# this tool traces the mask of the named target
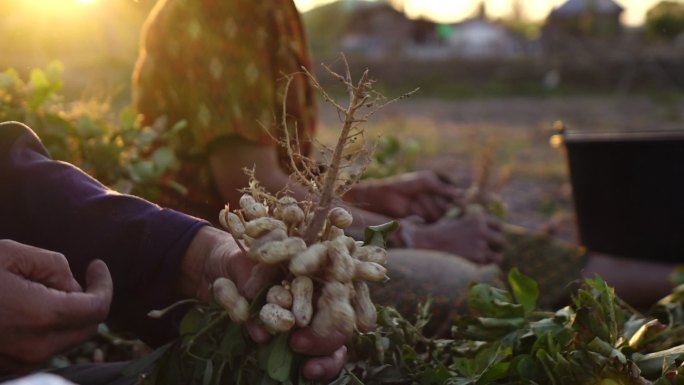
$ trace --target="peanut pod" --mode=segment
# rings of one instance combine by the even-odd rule
[[[307,249],[306,245],[303,239],[295,237],[291,237],[284,240],[270,242],[263,245],[256,249],[252,248],[249,253],[254,260],[267,264],[274,264],[290,260],[291,258]]]
[[[362,332],[369,332],[375,329],[377,321],[377,314],[376,309],[370,298],[370,294],[369,289],[366,283],[361,281],[354,281],[354,294],[351,301],[355,312],[357,329]]]
[[[245,228],[240,217],[236,214],[230,212],[225,208],[220,211],[219,216],[219,221],[222,226],[233,235],[238,238],[242,237],[245,231]]]
[[[318,305],[319,309],[326,309],[332,319],[332,325],[328,325],[327,331],[322,323],[318,327],[319,335],[329,335],[332,330],[338,330],[344,333],[352,333],[355,323],[355,314],[350,302],[350,286],[344,284],[340,282],[333,281],[325,284],[323,288],[321,296],[318,301]],[[316,325],[311,326],[316,328]]]
[[[240,199],[239,204],[242,209],[244,214],[247,219],[250,220],[267,216],[268,210],[266,206],[256,201],[252,196],[248,194],[244,194]]]
[[[374,262],[367,262],[356,260],[354,260],[354,265],[355,267],[353,277],[354,280],[359,280],[375,282],[379,282],[384,280],[386,276],[387,270],[384,266]]]
[[[325,239],[328,240],[333,240],[339,237],[341,237],[345,236],[344,230],[338,227],[334,226],[331,225],[329,229],[328,230],[327,234],[325,234]]]
[[[275,304],[285,309],[290,309],[293,304],[293,294],[288,289],[281,285],[274,285],[268,290],[266,298],[267,303]]]
[[[327,243],[315,243],[302,252],[293,257],[289,265],[289,269],[291,273],[297,276],[302,275],[309,275],[319,271],[327,259]]]
[[[332,225],[340,228],[344,229],[348,227],[352,224],[353,220],[352,215],[348,211],[343,208],[339,207],[335,207],[329,211],[328,215],[328,219]]]
[[[215,299],[227,312],[232,321],[236,323],[245,323],[249,317],[249,305],[246,299],[240,295],[236,286],[229,278],[221,277],[215,280],[212,286],[212,291]]]
[[[310,324],[313,313],[312,301],[313,291],[313,282],[309,277],[301,275],[294,278],[291,284],[291,288],[293,300],[292,307],[292,312],[294,315],[297,326],[304,327]]]
[[[368,262],[372,262],[377,263],[383,265],[387,264],[388,253],[384,248],[376,246],[367,245],[357,248],[353,253],[353,257],[361,261]]]
[[[295,324],[295,320],[294,315],[290,311],[272,303],[267,303],[260,309],[259,317],[267,329],[273,334],[290,330]]]
[[[324,337],[329,335],[335,330],[334,323],[333,315],[328,307],[319,303],[316,313],[313,318],[311,322],[311,327],[316,335]]]
[[[268,217],[263,217],[248,221],[245,225],[245,234],[250,237],[257,238],[266,233],[276,229],[282,229],[283,231],[287,231],[287,227],[284,222],[274,218]]]
[[[336,238],[335,240],[329,242],[327,254],[330,262],[327,271],[327,275],[334,280],[341,282],[349,282],[354,278],[355,272],[354,260],[351,256],[348,249],[347,250],[346,242],[340,238]]]
[[[296,205],[289,205],[282,208],[281,218],[287,225],[293,224],[297,224],[301,223],[304,219],[304,212],[299,206],[295,204]]]
[[[344,243],[347,249],[350,253],[354,253],[356,249],[356,241],[351,237],[345,235],[341,235],[343,236],[338,237],[339,240]]]
[[[253,240],[249,247],[256,249],[270,242],[286,240],[288,237],[286,231],[281,228],[277,228],[264,234]]]

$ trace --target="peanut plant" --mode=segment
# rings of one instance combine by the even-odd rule
[[[219,214],[219,222],[243,249],[244,254],[259,264],[279,267],[282,274],[262,294],[250,303],[239,292],[235,284],[227,278],[219,278],[212,285],[212,298],[209,304],[196,303],[181,323],[181,338],[152,354],[127,373],[135,375],[151,362],[157,361],[153,371],[140,377],[143,384],[285,383],[304,384],[309,382],[300,377],[298,366],[303,360],[293,353],[287,344],[289,333],[296,328],[311,327],[317,335],[326,336],[337,329],[348,334],[371,332],[376,327],[377,315],[367,283],[386,281],[387,252],[384,248],[384,237],[394,226],[390,225],[369,229],[366,241],[358,241],[346,235],[345,230],[353,223],[352,215],[342,206],[340,197],[360,179],[370,159],[371,150],[365,143],[362,125],[376,109],[395,100],[383,101],[374,92],[366,70],[357,82],[353,82],[345,60],[346,75],[340,75],[326,67],[348,90],[349,104],[344,106],[327,93],[306,70],[299,76],[308,76],[314,87],[341,113],[342,125],[336,147],[322,149],[326,163],[323,168],[299,152],[299,137],[290,137],[286,128],[284,138],[276,138],[278,144],[288,149],[293,180],[307,188],[309,193],[305,200],[298,201],[287,194],[287,189],[276,194],[265,191],[254,178],[253,170],[245,170],[252,179],[241,198],[237,208],[226,207]],[[273,336],[268,345],[257,345],[246,336],[245,322],[257,319]],[[165,312],[157,311],[150,315],[162,317]],[[287,86],[294,75],[289,75]]]

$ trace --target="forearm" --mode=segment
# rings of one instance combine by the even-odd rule
[[[648,307],[672,291],[671,275],[676,267],[671,264],[657,263],[616,257],[607,255],[592,253],[586,266],[583,271],[584,276],[590,278],[597,274],[604,278],[609,285],[614,287],[617,295],[635,307]]]
[[[25,127],[18,125],[0,127],[3,142],[12,141],[11,145],[2,148],[2,166],[0,178],[7,183],[0,188],[0,211],[2,217],[13,219],[0,224],[0,238],[7,238],[46,249],[60,252],[67,257],[75,277],[83,286],[86,266],[94,259],[102,259],[107,263],[115,283],[115,288],[111,316],[126,328],[152,337],[152,342],[161,342],[154,336],[161,336],[161,326],[144,316],[150,309],[164,306],[178,299],[180,294],[174,289],[181,258],[197,231],[204,223],[171,210],[166,210],[141,199],[112,192],[93,179],[71,165],[50,159],[38,139]]]

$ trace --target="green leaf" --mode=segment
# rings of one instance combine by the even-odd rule
[[[471,309],[478,311],[482,315],[486,317],[507,318],[517,318],[525,316],[525,311],[522,305],[514,303],[511,294],[504,290],[482,283],[476,283],[470,286],[468,293],[468,304]]]
[[[11,68],[1,73],[0,74],[0,89],[9,89],[14,87],[17,83],[21,81],[16,70]]]
[[[180,350],[174,347],[162,356],[160,360],[157,361],[151,374],[149,381],[146,381],[146,384],[183,385],[190,381],[188,377],[193,368],[193,361],[184,361],[181,356]]]
[[[516,329],[522,327],[525,323],[525,318],[492,318],[480,317],[476,319],[483,327],[488,328],[495,328]]]
[[[151,161],[140,161],[132,164],[131,175],[132,179],[136,182],[140,182],[149,180],[153,178],[155,174],[154,169],[154,163]]]
[[[204,315],[197,307],[194,307],[186,313],[182,319],[180,325],[180,335],[185,336],[190,335],[195,333],[202,328]]]
[[[149,367],[165,354],[173,345],[173,343],[168,343],[153,351],[147,355],[131,363],[125,367],[122,371],[122,375],[129,378],[137,376],[145,371]]]
[[[267,372],[272,379],[282,382],[286,381],[289,377],[293,359],[293,353],[290,349],[288,343],[290,333],[280,333],[270,342],[271,348],[267,363]]]
[[[187,195],[189,191],[188,190],[185,186],[175,181],[165,181],[165,185],[176,191],[178,193],[182,195]]]
[[[246,341],[241,326],[236,324],[231,324],[226,330],[221,342],[219,353],[226,358],[229,359],[243,355],[246,349]]]
[[[507,376],[510,365],[510,362],[500,362],[492,366],[491,366],[484,371],[476,383],[478,385],[486,385],[495,383],[497,380],[502,379]]]
[[[627,360],[623,353],[616,349],[608,343],[598,338],[596,338],[586,345],[588,350],[598,353],[608,358],[616,358],[620,363],[625,364]]]
[[[205,367],[202,381],[202,385],[210,385],[212,380],[213,374],[213,364],[212,360],[208,360],[206,361],[206,365]]]
[[[386,241],[397,229],[398,231],[400,225],[398,221],[392,221],[387,223],[375,226],[370,226],[366,227],[364,234],[364,242],[366,245],[370,245],[382,247],[386,247]]]
[[[159,136],[158,132],[148,127],[144,127],[142,130],[137,133],[137,137],[134,138],[136,142],[139,147],[147,147],[153,144],[153,143]]]
[[[518,303],[522,305],[526,314],[528,314],[536,309],[536,305],[539,294],[539,286],[535,280],[521,273],[517,268],[512,268],[508,274],[508,280],[514,296]]]
[[[49,62],[45,71],[45,76],[49,79],[50,83],[61,83],[61,81],[64,65],[58,60],[54,60]]]
[[[176,157],[174,151],[169,147],[161,147],[155,151],[152,155],[152,160],[154,163],[158,174],[162,173],[168,169],[176,163]]]
[[[346,373],[342,373],[340,376],[328,384],[329,385],[348,385],[352,380],[352,378],[348,375]]]
[[[176,134],[178,133],[187,127],[188,125],[186,120],[180,120],[174,124],[168,132],[170,134]]]
[[[279,383],[279,381],[273,379],[267,374],[269,373],[263,373],[258,383],[258,385],[278,385]]]
[[[212,380],[211,385],[221,385],[223,381],[223,373],[226,365],[226,361],[220,361],[219,365],[218,370],[214,370],[214,372]]]
[[[519,376],[524,379],[532,380],[538,378],[540,370],[534,358],[527,354],[522,354],[514,357],[511,363],[511,370]]]
[[[128,106],[128,107],[122,109],[119,114],[119,121],[122,127],[126,129],[127,128],[132,128],[136,126],[140,116],[137,112],[133,107]]]
[[[477,374],[477,366],[474,361],[474,359],[463,357],[458,357],[453,359],[453,367],[462,375],[471,378]]]
[[[451,376],[451,374],[447,367],[441,362],[437,362],[437,368],[431,368],[422,372],[417,379],[420,384],[444,384]]]

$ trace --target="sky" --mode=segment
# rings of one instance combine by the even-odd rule
[[[426,16],[440,22],[452,22],[459,21],[473,14],[480,3],[480,0],[403,0],[407,14],[411,17]],[[629,25],[637,25],[642,24],[647,10],[661,0],[614,0],[627,9],[623,15],[623,22]],[[520,0],[525,11],[525,17],[530,20],[543,20],[553,8],[562,4],[567,0]],[[495,18],[510,15],[514,0],[485,0],[488,16]],[[301,12],[316,6],[333,1],[334,0],[294,0]]]

